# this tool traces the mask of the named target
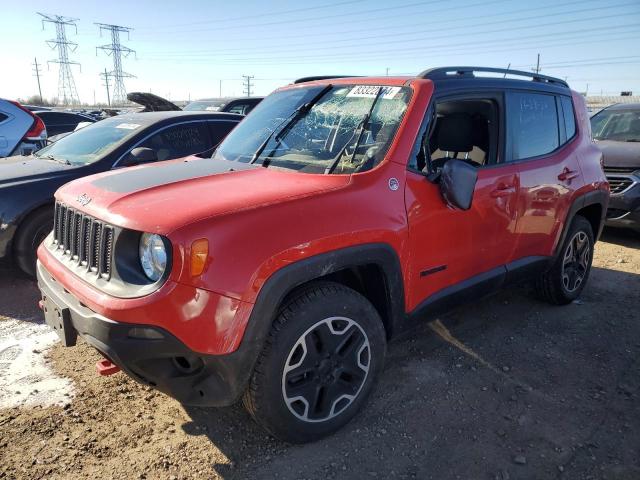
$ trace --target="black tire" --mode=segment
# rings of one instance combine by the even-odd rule
[[[594,240],[593,231],[590,222],[578,214],[573,220],[563,244],[551,268],[539,277],[536,284],[536,289],[541,298],[550,303],[558,305],[566,305],[578,298],[585,286],[589,275],[593,258]]]
[[[334,432],[349,422],[364,404],[383,367],[386,350],[386,337],[381,318],[370,302],[359,293],[340,284],[329,282],[318,282],[300,290],[286,301],[275,320],[256,365],[243,399],[244,405],[255,420],[277,438],[292,443],[304,443],[317,440]]]
[[[15,260],[20,269],[33,279],[36,275],[37,248],[53,228],[53,209],[50,207],[44,207],[29,215],[20,225],[15,238],[14,249]]]

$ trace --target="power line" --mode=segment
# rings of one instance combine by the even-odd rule
[[[129,33],[132,29],[128,27],[110,24],[96,23],[99,28],[101,36],[103,30],[109,31],[111,38],[111,44],[108,44],[96,47],[96,55],[99,48],[113,57],[113,61],[114,69],[108,74],[114,78],[114,86],[112,98],[114,105],[121,105],[127,102],[127,96],[124,84],[124,78],[132,78],[135,76],[122,70],[122,56],[127,57],[136,51],[120,44],[120,32],[126,33],[129,39]]]
[[[305,33],[305,38],[312,36],[324,36],[322,43],[318,43],[319,48],[324,48],[332,44],[336,44],[341,48],[355,46],[360,49],[363,45],[361,40],[379,40],[389,37],[397,41],[397,37],[409,36],[409,39],[399,41],[414,43],[416,34],[425,34],[424,22],[400,25],[401,32],[391,32],[387,26],[384,32],[380,32],[367,36],[362,36],[359,32],[371,32],[370,25],[364,29],[355,29],[351,28],[347,31],[333,32],[338,38],[334,40],[326,39],[326,30],[317,34]],[[489,25],[501,25],[505,23],[504,19],[489,22],[483,21],[479,22],[480,19],[506,15],[523,14],[541,10],[547,12],[551,9],[576,4],[588,3],[588,1],[576,1],[561,5],[552,6],[545,8],[539,7],[522,9],[510,12],[498,12],[485,15],[463,16],[457,15],[454,19],[438,21],[439,28],[450,24],[456,28],[462,28],[479,27],[484,29]],[[171,55],[182,56],[187,55],[196,56],[200,54],[223,55],[237,55],[246,52],[255,53],[259,51],[265,51],[269,53],[298,50],[308,52],[309,46],[299,46],[291,49],[291,42],[284,43],[254,48],[240,47],[211,50],[170,51],[161,53],[165,55]],[[527,15],[520,18],[508,19],[509,23],[515,22],[536,20],[548,17],[555,17],[565,14],[575,14],[634,5],[637,5],[634,1],[605,7],[585,8],[566,12],[546,13],[542,15],[533,16]],[[468,5],[468,7],[485,6],[492,3],[501,3],[505,0],[497,0],[490,2],[485,2]],[[447,7],[443,9],[433,9],[430,14],[460,9],[457,7]],[[299,38],[299,34],[287,36],[278,34],[278,39],[289,38]],[[356,44],[349,44],[344,41],[358,40]],[[406,30],[412,26],[420,27],[416,30]],[[473,20],[471,24],[460,23],[466,20]],[[522,27],[513,27],[508,30],[518,30]],[[430,35],[424,39],[432,40],[434,36]],[[348,34],[355,34],[353,38],[349,38]],[[288,47],[283,50],[277,47]],[[540,28],[537,23],[534,28]],[[378,46],[372,43],[373,48]]]
[[[81,66],[78,62],[73,62],[69,60],[69,50],[73,53],[77,48],[77,43],[68,41],[66,37],[66,26],[73,26],[77,30],[77,19],[55,15],[49,15],[37,12],[42,18],[42,26],[44,31],[44,23],[54,23],[56,30],[56,39],[46,41],[50,48],[58,51],[58,60],[50,60],[46,63],[57,63],[59,67],[58,96],[59,101],[66,105],[72,105],[80,103],[75,83],[70,66],[75,65]]]
[[[251,80],[255,78],[252,74],[252,76],[246,75],[242,75],[243,79],[244,77],[243,86],[244,87],[243,92],[248,96],[246,97],[251,97],[252,95],[252,86]]]
[[[287,10],[273,11],[262,13],[257,12],[248,16],[244,16],[217,18],[200,21],[181,24],[155,25],[152,27],[141,28],[138,30],[147,30],[151,29],[156,30],[171,26],[176,27],[187,27],[195,25],[206,24],[210,25],[211,23],[222,24],[226,22],[247,19],[255,19],[257,15],[258,17],[276,16],[280,17],[280,16],[292,13],[304,12],[314,10],[330,8],[334,8],[338,6],[364,2],[366,0],[350,0],[320,5],[311,7],[307,7]]]
[[[34,64],[31,64],[34,66],[33,71],[37,80],[39,95],[40,101],[41,103],[43,99],[42,95],[40,79],[41,72],[40,70],[40,66],[37,61],[37,58],[34,57]]]

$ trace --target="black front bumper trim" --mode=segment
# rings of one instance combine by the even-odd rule
[[[80,303],[76,297],[66,291],[38,261],[37,276],[42,296],[52,299],[56,304],[69,310],[71,327],[86,341],[138,382],[151,386],[189,406],[228,406],[238,401],[246,387],[256,354],[248,344],[228,355],[206,355],[194,352],[168,331],[155,326],[117,322],[104,317]],[[157,332],[162,338],[138,338],[130,335],[132,329],[145,329]]]

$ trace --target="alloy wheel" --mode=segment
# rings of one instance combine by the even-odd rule
[[[567,292],[571,293],[577,290],[583,282],[587,273],[591,256],[591,251],[589,239],[585,232],[579,230],[572,238],[568,244],[564,254],[561,275],[563,285]]]
[[[291,413],[299,419],[306,422],[321,422],[329,420],[340,414],[355,400],[366,381],[371,360],[371,349],[367,335],[357,322],[345,317],[331,317],[319,321],[304,332],[294,344],[286,360],[282,376],[282,393],[286,404]]]

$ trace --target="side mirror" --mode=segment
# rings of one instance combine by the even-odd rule
[[[154,162],[158,160],[157,153],[153,149],[145,147],[137,147],[132,150],[129,155],[125,163],[129,166],[136,165],[144,163]]]
[[[441,193],[446,203],[452,207],[463,210],[468,210],[471,206],[478,173],[476,167],[457,159],[450,159],[445,162],[440,174],[440,187]]]

